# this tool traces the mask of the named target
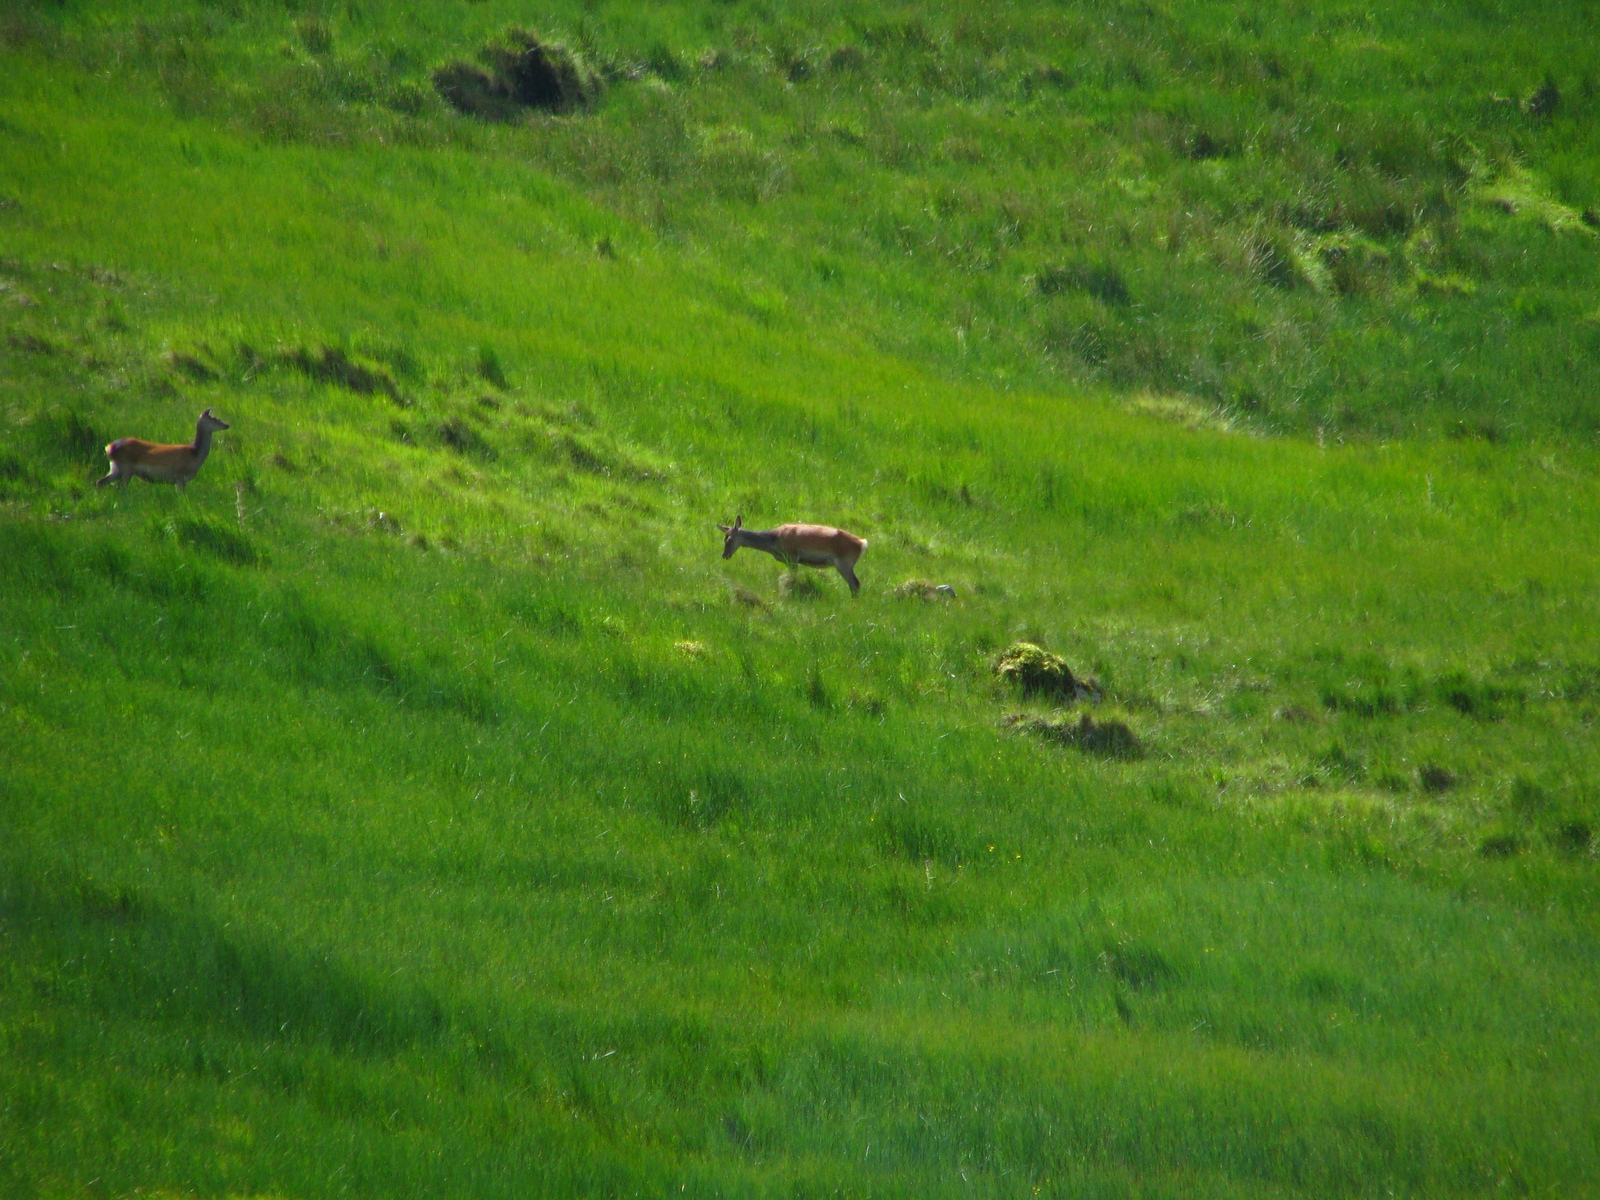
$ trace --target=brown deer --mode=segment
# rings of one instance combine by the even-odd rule
[[[129,478],[137,476],[153,482],[175,483],[180,490],[197,475],[211,449],[213,432],[230,428],[208,408],[199,416],[195,439],[192,444],[159,444],[136,438],[119,438],[104,448],[111,464],[110,472],[96,482],[99,487],[115,482],[124,486]]]
[[[728,559],[742,546],[767,552],[785,564],[835,568],[849,585],[852,596],[858,594],[860,585],[853,568],[868,545],[866,540],[837,528],[807,524],[787,524],[765,531],[743,529],[741,513],[732,526],[716,525],[725,535],[723,558]]]

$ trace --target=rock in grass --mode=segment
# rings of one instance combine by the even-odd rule
[[[1006,649],[995,663],[994,672],[1001,679],[1020,686],[1025,695],[1053,696],[1071,700],[1076,698],[1079,684],[1062,658],[1031,642],[1016,642]]]

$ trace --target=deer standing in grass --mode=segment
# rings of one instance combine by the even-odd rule
[[[822,568],[836,568],[849,586],[853,597],[859,592],[860,585],[853,568],[868,545],[866,540],[842,530],[826,526],[806,524],[787,524],[765,531],[743,529],[741,513],[732,526],[716,525],[725,535],[723,558],[728,559],[742,546],[766,552],[789,566],[803,565]]]
[[[136,438],[119,438],[104,449],[111,463],[111,471],[97,481],[99,487],[115,482],[125,486],[127,479],[137,476],[149,481],[175,483],[180,490],[197,475],[211,449],[213,433],[231,427],[206,408],[199,417],[193,444],[159,444]]]

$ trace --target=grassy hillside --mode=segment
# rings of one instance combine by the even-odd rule
[[[699,6],[37,4],[0,21],[0,1021],[0,1191],[28,1196],[996,1195],[1193,1196],[1583,1194],[1600,1172],[1596,986],[1597,644],[1595,81],[1575,73],[1597,35],[1581,7],[1303,5],[1282,17],[1199,1],[1161,6],[1015,4],[984,10]],[[595,109],[488,122],[451,110],[429,81],[517,24],[569,42],[605,84]],[[869,537],[861,595],[747,552],[723,563],[714,521],[826,520]],[[113,436],[181,440],[207,405],[233,424],[190,488],[93,489]],[[1075,695],[1022,694],[993,670],[1016,640],[1044,644],[1092,684]]]

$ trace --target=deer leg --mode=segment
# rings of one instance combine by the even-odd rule
[[[841,563],[837,565],[837,569],[849,586],[853,597],[859,593],[860,583],[854,573],[852,566]]]

